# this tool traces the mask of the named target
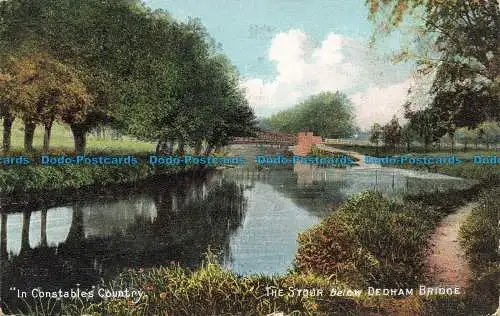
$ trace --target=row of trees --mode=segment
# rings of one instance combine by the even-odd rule
[[[497,146],[500,142],[500,124],[497,122],[484,122],[480,124],[474,129],[464,127],[457,130],[452,134],[447,134],[439,136],[441,134],[433,134],[433,121],[423,122],[410,121],[401,126],[397,118],[393,116],[392,120],[383,126],[377,123],[373,124],[370,130],[370,142],[378,147],[382,142],[388,150],[396,151],[400,145],[405,145],[407,153],[411,151],[411,146],[416,142],[422,144],[426,153],[429,149],[429,145],[435,145],[440,149],[442,143],[447,144],[453,152],[457,142],[463,145],[465,152],[470,144],[473,144],[477,150],[479,144],[484,144],[488,150],[492,145]],[[424,123],[432,123],[428,126]]]
[[[324,137],[335,138],[350,136],[356,132],[357,128],[354,122],[354,112],[352,104],[346,94],[339,92],[323,92],[312,96],[292,108],[280,112],[267,119],[264,123],[269,127],[275,130],[288,133],[296,133],[300,131],[309,131]]]
[[[176,142],[182,155],[185,145],[193,146],[199,154],[204,143],[208,154],[214,147],[225,145],[231,137],[251,134],[255,127],[254,115],[239,86],[238,73],[197,20],[182,23],[174,20],[167,12],[160,10],[152,11],[136,0],[9,0],[0,2],[0,112],[4,125],[3,151],[10,151],[10,131],[14,119],[22,120],[25,127],[25,150],[32,151],[33,131],[38,124],[45,128],[44,151],[49,151],[51,127],[54,121],[69,125],[74,136],[76,153],[85,151],[87,133],[96,126],[108,125],[138,139],[158,142],[158,151],[164,144],[169,152]]]
[[[498,122],[500,113],[500,56],[498,50],[498,34],[500,34],[500,9],[497,0],[472,0],[450,1],[420,0],[367,0],[370,10],[370,17],[380,27],[376,30],[389,32],[401,26],[403,21],[410,23],[413,27],[401,29],[412,29],[410,44],[402,47],[401,53],[394,57],[396,61],[414,60],[417,65],[417,72],[422,79],[431,81],[431,89],[421,96],[410,90],[410,101],[404,105],[406,118],[415,129],[425,147],[446,135],[453,139],[459,131],[463,134],[463,128],[480,131],[489,129],[480,125],[485,122]],[[431,101],[427,102],[429,95]]]

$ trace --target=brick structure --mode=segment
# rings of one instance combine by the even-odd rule
[[[299,132],[297,135],[297,143],[294,150],[294,154],[297,155],[304,156],[308,155],[311,151],[313,145],[320,144],[322,143],[322,139],[321,136],[314,136],[313,132]]]

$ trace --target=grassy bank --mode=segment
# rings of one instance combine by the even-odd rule
[[[146,164],[138,164],[125,166],[119,165],[65,165],[51,166],[35,165],[21,166],[13,168],[0,169],[0,195],[5,196],[23,194],[82,189],[88,187],[101,187],[113,184],[119,184],[130,183],[146,179],[152,176],[173,174],[182,170],[184,167],[176,166],[154,166]]]
[[[443,193],[438,193],[407,197],[404,204],[391,202],[378,193],[366,192],[350,198],[333,213],[318,225],[299,235],[299,248],[297,258],[297,269],[304,273],[313,273],[329,276],[333,275],[341,281],[359,286],[403,287],[414,287],[425,281],[426,274],[425,263],[428,240],[439,220],[477,194],[479,187],[463,191],[446,193],[447,199],[443,198]]]
[[[291,273],[287,275],[271,277],[262,275],[246,276],[238,276],[231,272],[223,270],[209,258],[199,269],[192,271],[172,264],[167,267],[154,268],[148,270],[138,269],[125,271],[117,278],[111,282],[100,284],[101,288],[118,290],[127,287],[143,290],[145,295],[138,302],[131,299],[115,299],[91,301],[80,300],[70,301],[51,301],[54,309],[62,308],[62,314],[69,315],[179,315],[194,316],[217,315],[269,315],[273,313],[284,313],[284,315],[302,315],[321,316],[340,315],[344,316],[355,315],[394,315],[395,308],[404,310],[412,315],[418,315],[422,309],[421,301],[414,295],[403,301],[401,306],[393,305],[391,297],[367,295],[365,291],[358,295],[330,295],[342,291],[353,290],[353,288],[325,277],[316,275]],[[316,289],[315,295],[298,294],[299,289]],[[31,310],[46,309],[48,305],[32,306]],[[270,293],[270,288],[281,291],[281,295]],[[318,289],[323,290],[323,295],[318,295]]]
[[[335,145],[327,145],[329,146],[349,151],[354,151],[364,155],[374,156],[376,157],[390,155],[420,155],[418,156],[427,155],[435,155],[433,156],[442,155],[458,155],[466,157],[470,159],[475,154],[481,155],[485,155],[489,154],[498,153],[494,148],[488,150],[485,148],[468,148],[466,151],[462,148],[456,148],[453,152],[448,148],[444,148],[440,150],[435,150],[433,149],[426,152],[423,147],[411,147],[409,151],[405,148],[400,148],[395,152],[384,147],[377,147],[370,145],[359,145],[337,144]]]

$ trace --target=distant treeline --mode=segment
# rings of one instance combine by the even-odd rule
[[[311,97],[292,108],[280,112],[263,121],[261,124],[265,127],[283,132],[292,133],[296,133],[302,131],[307,131],[312,132],[323,137],[332,138],[344,137],[353,135],[358,130],[354,122],[354,112],[353,107],[347,95],[341,92],[324,92]]]

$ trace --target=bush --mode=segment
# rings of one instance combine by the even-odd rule
[[[66,165],[54,166],[32,165],[6,168],[0,170],[0,194],[5,195],[23,193],[45,192],[78,189],[93,186],[105,186],[111,184],[123,184],[145,179],[153,175],[168,174],[180,171],[180,167],[168,166],[153,166],[145,164],[137,164],[139,165],[124,166],[118,165],[114,166],[110,165]]]
[[[383,198],[381,194],[372,192],[364,192],[347,200],[337,211],[325,219],[322,223],[299,235],[299,247],[296,259],[296,269],[301,272],[312,272],[337,278],[339,281],[360,286],[407,287],[416,286],[423,276],[424,266],[425,250],[428,238],[440,216],[427,207],[417,204],[398,205]]]
[[[500,188],[497,187],[484,193],[478,201],[478,206],[473,209],[471,214],[460,229],[460,242],[468,258],[474,266],[486,267],[499,262],[498,243],[500,239],[500,230],[498,224],[499,219],[498,214],[498,207],[500,204]]]

